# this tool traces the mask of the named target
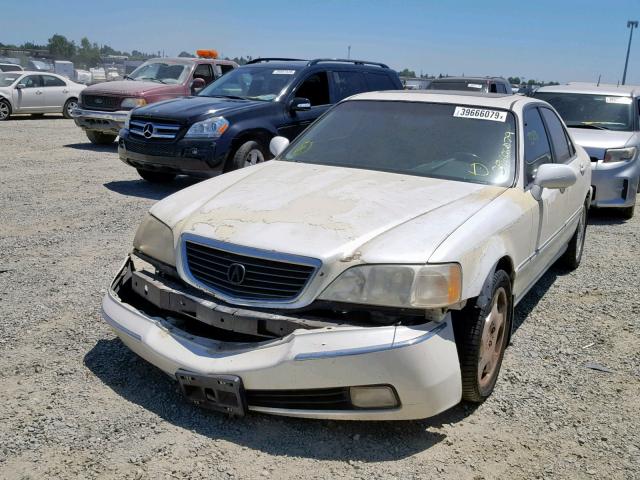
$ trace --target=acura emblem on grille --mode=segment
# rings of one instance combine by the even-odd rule
[[[146,138],[150,138],[153,136],[154,130],[154,126],[150,123],[146,123],[143,129],[143,136]]]
[[[240,284],[244,281],[246,272],[244,265],[237,263],[233,263],[228,267],[227,276],[228,280],[232,283],[236,285]]]

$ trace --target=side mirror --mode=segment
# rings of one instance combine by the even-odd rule
[[[303,111],[310,110],[311,106],[311,103],[309,99],[301,97],[294,97],[290,104],[290,110],[293,111]]]
[[[22,83],[18,83],[15,88],[19,90],[20,90],[24,88],[26,88],[26,84]]]
[[[273,156],[277,156],[281,154],[288,146],[290,142],[287,138],[281,136],[277,136],[272,138],[269,145],[269,149]]]
[[[543,188],[554,189],[562,189],[567,188],[573,185],[577,182],[577,177],[573,169],[567,165],[561,164],[552,164],[548,163],[542,165],[538,168],[531,192],[535,199],[540,201]]]
[[[192,92],[196,93],[201,90],[206,86],[204,79],[200,78],[194,78],[190,86]]]

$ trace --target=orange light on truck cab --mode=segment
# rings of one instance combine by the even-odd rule
[[[218,58],[218,52],[215,50],[197,50],[196,53],[198,57],[203,58],[207,58],[214,59]]]

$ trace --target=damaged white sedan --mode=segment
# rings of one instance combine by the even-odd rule
[[[177,379],[187,397],[198,405],[240,416],[248,410],[301,417],[370,420],[420,419],[438,414],[464,399],[480,402],[492,393],[511,332],[514,307],[557,258],[573,269],[581,262],[590,196],[590,161],[583,149],[575,145],[555,111],[544,101],[505,95],[388,92],[357,95],[337,105],[291,143],[277,136],[271,142],[275,160],[199,183],[156,203],[136,233],[134,248],[103,301],[103,317],[134,352]]]

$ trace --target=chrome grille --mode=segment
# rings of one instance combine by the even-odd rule
[[[318,260],[301,257],[286,256],[286,260],[275,259],[273,252],[251,251],[250,255],[237,252],[243,247],[229,246],[219,248],[185,239],[183,249],[187,273],[202,285],[233,300],[291,301],[299,296],[313,276],[320,264]]]
[[[175,139],[178,134],[180,129],[179,125],[151,122],[136,119],[132,119],[130,122],[129,132],[132,134],[145,139],[166,139],[170,140]]]

